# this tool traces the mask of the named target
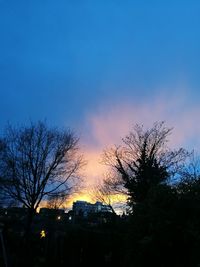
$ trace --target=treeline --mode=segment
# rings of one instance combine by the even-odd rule
[[[28,266],[47,266],[52,255],[57,255],[57,266],[125,266],[129,267],[156,266],[160,267],[177,266],[200,266],[200,167],[198,159],[191,153],[182,148],[174,150],[168,147],[168,139],[173,130],[167,127],[164,122],[157,122],[149,130],[140,125],[136,125],[130,133],[122,139],[122,145],[114,146],[104,151],[103,163],[110,167],[110,173],[96,188],[96,195],[99,200],[111,206],[111,199],[113,195],[122,194],[126,196],[128,208],[126,217],[118,218],[109,223],[92,227],[82,225],[74,227],[67,224],[60,237],[55,235],[59,229],[55,229],[54,236],[44,248],[46,255],[41,262],[29,263]],[[39,246],[30,233],[30,226],[36,210],[42,199],[49,197],[51,200],[66,196],[76,187],[79,180],[79,173],[84,161],[78,150],[78,139],[70,130],[64,131],[49,127],[42,121],[27,127],[14,128],[9,126],[0,142],[0,163],[1,193],[5,202],[15,201],[24,205],[28,209],[29,213],[27,224],[25,244],[32,244],[33,248]],[[56,253],[54,249],[54,243],[61,242],[59,246],[55,245]],[[66,254],[70,251],[70,255],[67,260]],[[37,254],[36,248],[31,255]],[[56,264],[55,256],[51,261]],[[67,242],[72,242],[72,246]]]

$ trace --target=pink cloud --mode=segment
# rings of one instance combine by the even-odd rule
[[[169,143],[171,147],[177,147],[184,146],[193,142],[196,148],[199,148],[200,143],[199,139],[200,133],[200,124],[198,124],[198,119],[200,116],[200,107],[190,106],[187,102],[187,92],[174,91],[176,92],[172,95],[160,95],[151,100],[147,103],[137,104],[117,103],[111,106],[108,105],[101,108],[95,113],[89,115],[86,119],[89,126],[88,132],[90,132],[90,139],[85,141],[84,147],[86,158],[89,161],[85,171],[88,183],[92,183],[103,176],[103,174],[106,170],[106,168],[100,164],[101,155],[104,148],[114,144],[121,144],[121,138],[128,134],[132,127],[137,123],[141,123],[146,127],[150,127],[156,121],[166,121],[166,126],[174,128]]]
[[[102,150],[97,148],[96,150],[95,147],[92,151],[92,149],[87,149],[84,151],[85,159],[87,163],[87,164],[83,172],[85,177],[86,177],[85,182],[86,186],[89,184],[97,182],[97,181],[102,179],[104,173],[106,172],[107,168],[102,164],[101,163],[101,158]]]

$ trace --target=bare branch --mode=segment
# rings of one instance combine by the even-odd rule
[[[129,196],[129,200],[133,203],[144,200],[149,191],[150,188],[160,183],[165,183],[179,172],[189,154],[187,151],[182,148],[178,150],[172,150],[167,147],[168,137],[172,133],[172,128],[166,128],[164,122],[157,122],[153,124],[152,128],[144,129],[144,127],[137,124],[129,134],[122,139],[124,145],[120,146],[115,146],[104,151],[103,156],[103,163],[110,166],[113,176],[109,177],[104,183],[115,192],[124,189],[124,192]]]
[[[0,173],[3,178],[4,182],[3,190],[13,199],[15,199],[30,209],[36,210],[44,196],[50,195],[52,196],[67,195],[72,187],[76,185],[75,181],[80,179],[79,171],[83,164],[83,157],[79,154],[78,143],[78,138],[69,130],[59,130],[56,128],[51,128],[47,127],[46,123],[40,121],[37,123],[31,123],[29,127],[23,126],[18,128],[14,128],[9,125],[6,129],[4,136],[1,138],[2,148],[0,152]]]

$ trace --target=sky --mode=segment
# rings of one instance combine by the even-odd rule
[[[61,127],[70,127],[80,136],[81,147],[88,162],[86,169],[86,179],[89,184],[101,178],[104,168],[99,162],[103,149],[113,144],[119,144],[122,137],[128,133],[135,123],[141,123],[147,126],[151,126],[153,122],[165,120],[167,125],[174,128],[170,141],[172,146],[183,146],[189,149],[200,150],[200,108],[199,104],[200,94],[200,0],[194,0],[139,0],[33,0],[0,0],[0,130],[2,130],[8,121],[12,124],[18,124],[34,120],[41,120],[46,119],[49,124]]]

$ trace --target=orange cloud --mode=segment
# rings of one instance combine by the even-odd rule
[[[85,157],[87,164],[84,171],[84,175],[86,176],[86,184],[90,184],[91,180],[90,177],[92,177],[94,182],[99,180],[102,179],[104,173],[106,172],[107,168],[102,164],[101,163],[101,158],[102,150],[97,148],[95,151],[95,148],[91,149],[90,148],[87,150],[85,150],[84,155],[85,153]]]
[[[103,149],[112,145],[121,143],[121,138],[128,134],[132,127],[137,123],[142,124],[146,127],[151,127],[155,121],[166,121],[166,126],[170,127],[174,127],[172,134],[169,138],[169,144],[172,148],[183,146],[190,147],[194,142],[195,148],[199,148],[200,144],[199,138],[200,132],[200,124],[198,124],[198,119],[200,116],[200,107],[188,105],[188,95],[187,91],[178,90],[174,90],[173,95],[159,95],[146,102],[135,104],[130,104],[130,101],[126,103],[119,103],[103,105],[97,110],[93,114],[89,114],[86,119],[86,123],[88,126],[87,133],[88,139],[84,138],[84,151],[85,157],[88,163],[85,169],[85,177],[86,187],[94,185],[97,181],[101,179],[107,170],[100,162]]]

